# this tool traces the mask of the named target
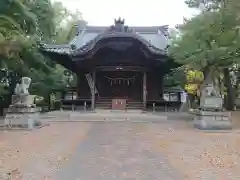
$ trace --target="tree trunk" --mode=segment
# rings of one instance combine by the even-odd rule
[[[224,68],[224,86],[226,87],[227,91],[227,95],[225,95],[225,108],[228,110],[234,110],[234,105],[235,103],[234,98],[235,100],[235,95],[231,81],[230,73],[228,68]]]
[[[194,96],[192,94],[188,94],[188,99],[190,108],[193,108]]]
[[[9,86],[9,93],[7,99],[8,99],[7,102],[8,106],[7,104],[8,107],[12,102],[12,96],[15,92],[15,89],[17,82],[18,84],[19,78],[17,75],[12,74],[9,80],[10,81]]]
[[[204,86],[207,84],[209,84],[213,82],[212,77],[211,69],[210,68],[206,68],[203,72],[204,76],[204,80],[200,87],[200,101],[201,103],[201,99],[204,98],[205,98],[206,94],[205,89],[204,91]]]
[[[204,76],[204,80],[203,85],[205,85],[209,83],[212,83],[212,76],[211,69],[210,68],[206,68],[203,72]]]

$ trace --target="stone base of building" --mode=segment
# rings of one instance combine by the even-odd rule
[[[232,129],[231,113],[229,112],[219,112],[207,111],[199,110],[195,112],[194,111],[195,116],[194,121],[194,127],[201,130],[228,130]]]

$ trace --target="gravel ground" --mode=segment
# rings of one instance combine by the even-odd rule
[[[183,125],[184,123],[175,122],[172,124],[149,124],[143,128],[149,132],[147,133],[149,140],[153,145],[156,152],[160,152],[168,156],[168,159],[172,166],[181,171],[185,175],[186,179],[195,180],[199,179],[214,180],[235,180],[240,179],[240,133],[231,131],[221,133],[219,132],[210,132],[208,133],[195,130],[187,124]]]
[[[209,133],[194,130],[189,123],[182,121],[167,121],[156,123],[131,123],[127,122],[103,123],[98,122],[86,123],[82,122],[56,123],[51,123],[50,126],[32,131],[16,131],[6,132],[0,131],[0,179],[5,178],[1,175],[11,172],[11,180],[78,180],[96,180],[126,179],[182,180],[199,180],[203,179],[210,180],[234,180],[240,179],[240,135],[237,131]]]
[[[27,131],[10,131],[8,132],[0,131],[0,179],[23,180],[41,180],[54,179],[54,176],[58,170],[60,165],[66,162],[71,154],[75,152],[76,147],[85,137],[89,129],[90,129],[90,125],[85,123],[78,124],[72,123],[52,123],[50,126],[35,130],[26,132]],[[6,174],[11,173],[10,176]]]
[[[57,180],[100,180],[131,180],[135,179],[140,180],[184,180],[183,176],[169,164],[166,156],[159,152],[154,151],[151,144],[145,139],[145,132],[138,132],[138,123],[118,122],[116,123],[95,123],[89,133],[85,141],[80,144],[76,152],[67,165],[62,167],[58,173]],[[143,123],[141,126],[145,126]]]

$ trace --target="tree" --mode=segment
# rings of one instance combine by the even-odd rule
[[[26,38],[25,34],[29,34],[34,33],[34,30],[36,27],[34,14],[30,13],[27,8],[21,1],[15,0],[5,0],[5,1],[1,3],[0,12],[0,44],[1,50],[0,55],[6,57],[12,56],[14,52],[19,52],[20,48],[19,44],[23,44],[26,40]],[[4,63],[2,59],[0,64]]]
[[[21,76],[28,76],[32,78],[33,82],[30,90],[36,94],[46,96],[52,89],[59,88],[66,88],[67,80],[63,74],[64,68],[57,66],[50,62],[48,58],[43,55],[38,49],[38,42],[41,41],[48,43],[58,42],[61,36],[61,42],[65,41],[65,43],[72,37],[73,31],[72,24],[80,18],[79,14],[72,14],[68,11],[61,16],[54,5],[52,5],[50,0],[6,0],[1,3],[0,12],[0,67],[1,71],[0,76],[0,98],[8,94],[9,101],[15,86]],[[59,25],[59,20],[63,20],[66,22]],[[65,9],[62,5],[61,9]]]
[[[231,24],[233,29],[237,30],[236,34],[238,34],[234,37],[239,38],[238,35],[239,28],[238,30],[239,25],[240,9],[240,2],[236,0],[187,0],[186,2],[190,8],[196,8],[200,9],[204,12],[205,11],[216,12],[221,11],[222,16],[231,16],[232,18],[231,20],[229,17],[229,22],[235,21],[236,23]],[[226,66],[223,70],[224,76],[224,84],[226,88],[227,92],[225,97],[225,102],[227,105],[228,109],[232,110],[234,107],[234,100],[236,96],[236,93],[234,93],[233,85],[231,82],[232,76],[230,75],[236,72],[234,67],[233,69],[234,64],[231,68]],[[222,24],[229,28],[229,23],[225,23],[227,24]],[[237,91],[235,88],[235,92]]]
[[[226,68],[231,67],[234,63],[238,63],[239,55],[240,51],[239,47],[240,47],[239,31],[237,26],[239,23],[239,19],[232,13],[228,13],[227,11],[219,9],[218,11],[205,11],[190,20],[186,20],[184,24],[179,27],[180,32],[180,36],[176,37],[172,42],[172,45],[169,51],[175,58],[179,62],[183,64],[191,67],[204,73],[204,83],[208,83],[213,82],[216,84],[221,83],[219,80],[219,72],[223,72],[223,69]]]
[[[28,8],[31,13],[35,15],[36,23],[36,31],[34,37],[42,41],[46,42],[50,42],[53,35],[54,35],[56,27],[55,20],[54,8],[53,7],[50,0],[30,0],[32,1],[26,0],[22,0],[22,3]]]
[[[82,16],[80,12],[78,11],[75,12],[71,12],[66,9],[61,2],[54,2],[53,5],[54,12],[55,16],[55,20],[54,18],[56,29],[54,37],[52,37],[53,43],[58,44],[64,44],[69,42],[76,34],[76,25],[80,19],[81,20],[82,20]]]

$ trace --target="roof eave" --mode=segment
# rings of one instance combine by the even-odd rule
[[[51,60],[56,62],[63,66],[67,69],[71,70],[71,71],[75,72],[76,70],[75,62],[72,60],[70,55],[66,53],[60,53],[51,51],[43,50],[45,49],[40,49],[41,52],[51,59]]]

